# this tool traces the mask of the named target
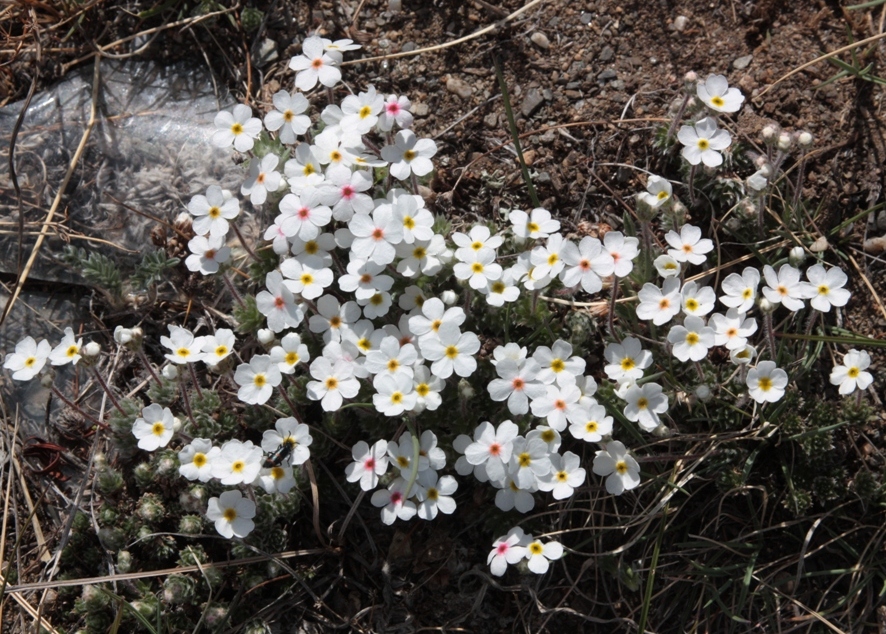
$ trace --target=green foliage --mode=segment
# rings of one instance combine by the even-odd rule
[[[137,291],[146,290],[156,285],[164,280],[170,270],[174,269],[180,262],[180,258],[167,258],[164,250],[159,249],[144,253],[141,262],[136,266],[134,271],[129,278],[132,288]]]
[[[265,316],[258,310],[254,296],[247,296],[243,298],[243,305],[238,305],[233,308],[233,315],[238,325],[237,331],[244,334],[248,333],[253,334],[265,326]]]
[[[250,7],[244,7],[241,13],[241,21],[244,31],[251,33],[257,30],[260,26],[264,18],[265,13],[256,8]]]
[[[95,251],[88,251],[68,244],[62,251],[60,257],[61,261],[78,271],[88,283],[104,294],[115,305],[122,304],[123,284],[118,264],[106,256]]]

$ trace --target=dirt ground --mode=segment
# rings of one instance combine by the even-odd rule
[[[433,208],[459,225],[497,216],[499,208],[526,208],[529,203],[512,147],[493,60],[501,63],[522,138],[523,150],[541,200],[575,236],[589,233],[597,222],[618,228],[634,194],[644,190],[646,172],[659,173],[668,166],[652,144],[654,131],[681,100],[684,74],[723,74],[747,96],[744,107],[732,121],[732,133],[749,147],[759,146],[762,126],[773,123],[789,131],[810,131],[816,140],[807,161],[803,197],[820,212],[804,240],[809,244],[842,222],[883,202],[886,158],[886,116],[883,85],[852,75],[825,85],[841,68],[824,60],[784,77],[822,54],[883,33],[886,5],[851,11],[836,0],[627,0],[543,0],[511,21],[504,19],[524,6],[519,0],[404,0],[400,11],[391,11],[387,0],[283,1],[250,5],[266,12],[257,29],[246,29],[239,11],[208,26],[162,29],[140,55],[168,62],[191,58],[210,67],[221,85],[260,111],[269,108],[274,91],[292,88],[293,74],[286,66],[309,31],[360,42],[364,50],[348,56],[343,78],[355,92],[372,83],[380,92],[406,94],[412,99],[416,134],[437,140],[437,173],[430,185]],[[548,577],[509,587],[485,575],[486,529],[467,518],[393,528],[363,523],[355,540],[375,541],[371,548],[350,543],[299,564],[300,585],[264,614],[283,632],[344,631],[408,632],[417,631],[511,632],[635,630],[641,595],[631,589],[618,596],[595,590],[598,576],[609,574],[608,562],[574,557],[570,578]],[[100,46],[188,17],[196,2],[158,2],[154,14],[140,19],[119,4],[99,0],[68,11],[34,1],[0,9],[6,41],[0,67],[0,104],[24,99],[33,81],[39,92]],[[839,239],[853,259],[843,264],[852,281],[853,299],[842,317],[844,329],[873,338],[886,339],[886,259],[861,249],[865,240],[886,235],[886,209],[850,223]],[[726,631],[726,607],[706,626],[707,604],[686,606],[698,618],[667,619],[675,606],[661,606],[648,631]],[[886,464],[885,414],[857,437],[840,441],[861,449],[853,459],[881,475]],[[840,59],[880,76],[886,45],[882,39]],[[873,575],[869,602],[856,623],[841,622],[842,631],[874,631],[882,577]],[[826,631],[788,600],[770,609],[784,614],[784,631]],[[359,64],[358,59],[438,47],[490,26],[490,31],[445,49]],[[67,627],[72,600],[63,597],[43,611],[56,625]],[[886,359],[872,351],[881,407],[886,395]],[[318,547],[307,522],[293,533],[293,549]],[[768,620],[732,623],[733,631],[773,631]],[[265,64],[255,54],[265,41],[272,42],[279,58]],[[117,55],[133,51],[132,39],[106,50]],[[480,519],[484,502],[478,497],[467,510]],[[235,632],[248,621],[248,614],[226,625]],[[332,503],[327,523],[348,506]],[[19,627],[6,612],[3,630]],[[638,555],[632,570],[647,565]],[[772,512],[773,525],[787,520]]]

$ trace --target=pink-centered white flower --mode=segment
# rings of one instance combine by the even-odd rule
[[[347,482],[359,482],[362,491],[369,491],[375,488],[378,484],[379,477],[385,474],[388,468],[387,447],[387,440],[377,440],[371,447],[364,441],[357,442],[352,449],[352,457],[354,461],[345,468]]]
[[[241,187],[241,194],[250,197],[250,202],[254,205],[262,205],[266,200],[269,192],[275,192],[282,188],[284,184],[281,174],[276,171],[280,158],[271,152],[260,159],[255,158],[250,161],[249,171],[246,179]]]
[[[303,54],[292,58],[289,64],[289,68],[297,72],[295,84],[300,91],[308,91],[315,87],[318,82],[327,87],[334,87],[341,79],[341,71],[338,67],[341,59],[325,51],[321,37],[313,36],[304,40],[302,47]]]
[[[289,328],[297,327],[304,320],[304,309],[295,302],[295,297],[284,282],[282,274],[278,271],[271,271],[266,276],[265,284],[267,290],[260,291],[256,296],[256,305],[258,309],[267,319],[268,328],[277,333]]]
[[[638,238],[630,236],[624,236],[621,232],[613,231],[608,231],[603,238],[603,249],[610,254],[613,261],[613,272],[616,277],[622,278],[628,276],[631,272],[633,268],[633,261],[639,253],[639,242]]]
[[[394,261],[396,254],[395,246],[403,241],[403,226],[394,216],[392,208],[387,205],[381,205],[374,210],[371,215],[365,214],[357,214],[348,222],[348,228],[354,237],[351,247],[352,257],[364,260],[370,260],[380,265],[386,265]]]
[[[234,380],[239,385],[238,396],[239,400],[248,404],[263,404],[269,400],[274,390],[282,381],[282,375],[277,365],[273,363],[269,355],[256,355],[251,358],[249,363],[240,364],[235,371]]]
[[[204,275],[210,275],[218,272],[221,264],[227,262],[231,255],[231,249],[224,245],[224,236],[214,236],[210,234],[208,238],[199,235],[189,240],[188,247],[191,253],[185,260],[186,267],[193,272],[199,272]]]
[[[236,150],[240,152],[247,152],[253,148],[255,140],[263,130],[261,120],[252,116],[252,109],[244,104],[236,104],[231,112],[223,111],[218,112],[214,119],[214,123],[217,128],[211,139],[213,145],[220,148],[225,148],[233,144]]]
[[[852,349],[844,355],[841,364],[834,367],[830,375],[829,380],[832,385],[839,386],[839,393],[843,395],[852,394],[856,389],[865,390],[873,383],[873,376],[865,370],[870,367],[871,361],[870,355],[865,351]]]
[[[384,524],[391,525],[397,519],[408,521],[417,514],[416,504],[407,498],[415,494],[417,485],[412,485],[411,490],[407,491],[409,484],[404,478],[398,477],[385,489],[375,491],[371,497],[371,503],[377,507],[381,507],[381,519]]]
[[[507,472],[507,466],[511,459],[515,439],[518,437],[519,429],[513,422],[506,420],[499,424],[498,429],[488,422],[481,423],[475,430],[472,442],[465,447],[464,454],[466,460],[471,466],[484,465],[487,476],[492,480],[502,480]]]
[[[565,431],[568,423],[577,421],[584,417],[583,408],[578,404],[582,394],[575,384],[568,384],[564,386],[547,385],[545,394],[534,399],[530,405],[533,416],[540,418],[545,418],[548,425],[559,432]]]
[[[672,248],[668,250],[668,254],[679,262],[686,262],[697,265],[703,264],[706,259],[706,254],[713,250],[714,246],[710,239],[702,238],[701,228],[687,224],[682,226],[679,234],[672,230],[666,234],[665,239]]]
[[[531,540],[531,536],[525,534],[521,527],[514,527],[504,536],[500,537],[494,541],[492,551],[488,554],[487,563],[490,567],[490,572],[495,576],[503,576],[508,566],[516,564],[526,556],[526,546]]]
[[[409,110],[411,103],[407,96],[392,95],[387,96],[382,110],[378,117],[377,126],[379,130],[384,132],[391,131],[395,123],[401,128],[410,128],[413,123],[413,115]]]
[[[712,314],[710,322],[715,332],[714,344],[720,346],[724,346],[729,350],[741,349],[747,344],[748,338],[756,332],[758,327],[756,320],[749,318],[743,313],[738,312],[734,307],[727,311],[725,316],[719,313]]]
[[[602,243],[594,237],[585,236],[577,246],[573,243],[568,241],[564,243],[560,254],[566,267],[560,274],[560,278],[564,286],[571,288],[580,284],[583,290],[590,294],[598,293],[602,288],[602,279],[612,275],[615,267],[613,259],[609,252],[603,249]]]
[[[769,265],[763,266],[763,275],[767,285],[762,288],[762,292],[765,298],[773,304],[781,304],[793,312],[800,310],[805,307],[803,289],[800,279],[800,271],[789,264],[783,264],[777,272]]]
[[[346,167],[340,166],[332,166],[326,172],[327,181],[323,188],[325,204],[331,205],[333,219],[343,222],[347,222],[357,213],[368,214],[373,210],[374,204],[371,197],[364,193],[372,187],[371,175],[365,170],[352,170]]]
[[[387,145],[382,148],[381,153],[382,158],[391,164],[389,169],[392,176],[400,180],[407,180],[412,173],[419,177],[429,174],[433,169],[432,157],[437,153],[437,147],[433,140],[425,138],[419,140],[411,130],[401,130],[395,137],[393,145]]]
[[[529,401],[544,396],[547,392],[547,388],[537,378],[540,368],[534,359],[529,359],[522,363],[511,359],[506,359],[497,363],[496,372],[500,378],[492,380],[488,386],[488,391],[492,400],[497,402],[506,401],[510,412],[515,415],[523,415],[529,411]]]
[[[289,238],[299,238],[304,241],[315,239],[320,233],[320,229],[330,223],[332,215],[331,209],[322,203],[322,191],[314,187],[303,188],[299,195],[290,193],[284,196],[279,205],[279,211],[280,225],[283,232]]]
[[[679,141],[684,145],[681,154],[691,165],[697,165],[701,163],[709,167],[717,167],[723,163],[723,157],[720,151],[725,150],[731,143],[731,137],[728,131],[718,129],[716,120],[711,117],[707,117],[692,125],[685,125],[680,128],[677,135]]]
[[[40,373],[49,357],[52,350],[51,344],[44,339],[37,343],[33,337],[27,336],[16,344],[15,352],[7,355],[3,367],[13,372],[12,379],[20,381],[27,381],[32,379]]]

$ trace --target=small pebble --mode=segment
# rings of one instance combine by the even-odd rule
[[[737,70],[742,70],[748,67],[751,62],[753,58],[753,55],[747,55],[738,58],[733,61],[733,68]]]
[[[688,17],[681,15],[675,18],[672,24],[672,27],[675,31],[680,32],[684,31],[688,23]]]
[[[550,47],[550,42],[547,36],[543,32],[537,31],[532,34],[530,38],[533,43],[537,46],[544,50],[548,50]]]
[[[471,96],[473,91],[471,86],[466,82],[456,77],[450,76],[446,82],[446,89],[451,92],[457,95],[463,99],[467,99]]]
[[[612,60],[614,56],[614,51],[611,46],[606,45],[602,50],[598,58],[602,62],[608,62]]]
[[[427,116],[429,112],[429,108],[427,104],[423,103],[413,103],[411,107],[411,113],[416,117],[423,117]]]

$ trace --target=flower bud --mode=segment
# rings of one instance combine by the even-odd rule
[[[95,358],[101,353],[101,347],[99,343],[95,342],[89,342],[82,347],[83,356]]]
[[[771,314],[777,307],[762,295],[758,300],[758,306],[763,314]]]
[[[777,146],[779,150],[783,151],[787,151],[792,147],[792,141],[791,134],[783,133],[778,136]]]
[[[451,290],[446,290],[441,293],[440,298],[443,303],[448,306],[454,305],[458,300],[458,294]]]
[[[126,550],[120,550],[117,554],[117,563],[116,568],[119,574],[123,574],[127,573],[131,570],[132,562],[132,556],[130,552]]]
[[[756,355],[756,349],[749,345],[745,345],[745,347],[734,349],[730,352],[730,361],[736,365],[749,365]]]
[[[701,402],[706,403],[710,401],[713,396],[712,391],[709,386],[704,384],[701,384],[695,387],[694,393],[696,398]]]
[[[698,74],[694,71],[688,71],[684,76],[684,83],[689,84],[696,84],[698,80]]]
[[[798,136],[798,144],[802,147],[806,148],[812,145],[814,140],[813,135],[806,131],[802,131]]]
[[[789,253],[789,262],[793,267],[799,268],[803,264],[806,259],[806,251],[799,245],[792,248]]]
[[[125,345],[129,343],[133,338],[133,334],[131,329],[125,328],[119,325],[114,330],[114,341],[120,345]]]
[[[656,428],[652,430],[651,434],[655,437],[662,438],[667,438],[673,435],[673,431],[669,428],[663,424],[659,424]]]
[[[182,422],[180,418],[178,417],[174,417],[173,420],[173,430],[174,432],[178,432],[181,430],[182,426]]]
[[[762,128],[761,133],[762,138],[765,144],[770,144],[774,143],[777,139],[778,134],[778,130],[775,126],[771,125],[767,125]]]
[[[474,389],[470,382],[463,378],[459,380],[458,386],[459,394],[461,398],[465,400],[469,400],[473,398],[476,394]]]
[[[262,328],[257,331],[256,336],[259,342],[264,346],[269,346],[274,343],[276,337],[273,331],[266,328]]]
[[[162,368],[161,372],[164,378],[168,380],[175,380],[178,376],[178,371],[177,366],[172,364],[168,364]]]

